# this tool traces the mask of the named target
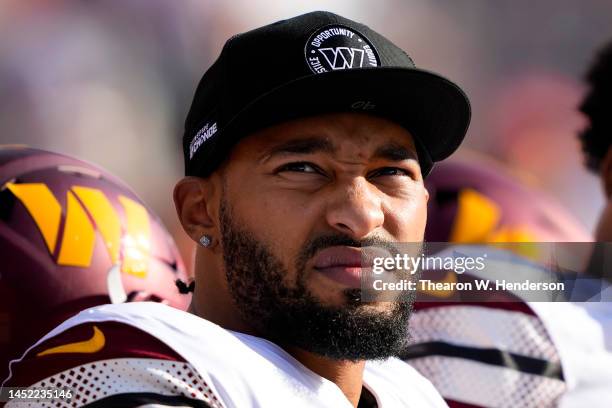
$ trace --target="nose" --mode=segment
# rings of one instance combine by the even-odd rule
[[[334,193],[334,197],[328,206],[326,213],[326,221],[333,228],[356,239],[361,239],[366,237],[377,228],[383,225],[384,221],[384,214],[382,204],[382,199],[377,192],[378,190],[362,177],[351,179],[350,182],[338,187]]]

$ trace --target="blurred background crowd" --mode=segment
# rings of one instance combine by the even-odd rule
[[[177,221],[172,202],[172,188],[183,172],[180,144],[183,122],[197,82],[219,53],[227,37],[267,23],[317,9],[329,10],[369,25],[405,49],[420,67],[441,73],[461,85],[469,95],[473,109],[472,125],[459,157],[470,150],[486,154],[508,165],[527,183],[556,197],[591,231],[604,201],[596,177],[586,172],[576,136],[586,121],[576,110],[585,89],[581,79],[595,51],[612,38],[612,3],[608,0],[517,0],[383,0],[293,1],[151,0],[91,1],[3,0],[0,6],[0,144],[21,144],[66,153],[96,163],[124,179],[161,218],[172,232],[188,265],[192,248]]]

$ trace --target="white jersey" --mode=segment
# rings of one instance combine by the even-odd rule
[[[591,302],[577,303],[533,303],[529,305],[536,313],[546,327],[557,349],[563,369],[567,390],[561,397],[559,401],[559,407],[564,408],[598,407],[605,408],[612,407],[612,304]]]
[[[165,395],[180,394],[182,398],[204,400],[206,405],[188,404],[184,406],[245,407],[321,407],[348,408],[352,406],[338,387],[332,382],[312,372],[277,345],[261,338],[227,330],[202,318],[158,303],[140,302],[101,306],[85,310],[57,327],[26,352],[23,360],[11,366],[13,372],[31,356],[51,358],[69,346],[48,343],[76,327],[93,326],[96,336],[104,336],[105,326],[111,323],[132,327],[161,341],[180,356],[183,363],[174,364],[153,358],[129,358],[129,354],[121,358],[110,354],[93,359],[84,364],[78,364],[27,385],[31,387],[65,380],[65,376],[85,368],[87,374],[101,367],[116,367],[114,373],[104,384],[105,388],[114,375],[120,384],[88,394],[87,404],[105,398],[110,401],[118,395],[160,395],[159,400],[152,399],[159,407]],[[383,362],[367,362],[363,379],[364,385],[376,399],[378,408],[404,407],[443,407],[447,406],[431,383],[406,363],[393,357]],[[13,380],[6,383],[12,386],[25,386]],[[121,335],[115,335],[116,341],[121,342]],[[108,337],[104,340],[109,343],[115,339]],[[100,371],[99,377],[109,373]]]

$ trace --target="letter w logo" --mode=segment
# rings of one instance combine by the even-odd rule
[[[347,69],[354,68],[359,68],[363,66],[364,55],[364,51],[356,48],[342,47],[337,47],[333,48],[321,48],[319,50],[333,70]]]
[[[91,265],[95,244],[95,229],[100,233],[112,264],[121,263],[121,271],[140,277],[146,276],[151,234],[148,212],[140,203],[121,195],[117,198],[122,207],[126,222],[122,224],[121,219],[115,208],[101,190],[80,186],[73,186],[67,191],[64,224],[60,235],[60,228],[63,211],[60,204],[47,185],[43,183],[25,183],[21,184],[7,183],[6,186],[25,207],[37,226],[51,255],[55,254],[58,241],[61,240],[56,261],[57,265],[82,267],[86,268]]]

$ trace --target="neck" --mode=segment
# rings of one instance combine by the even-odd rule
[[[342,360],[333,360],[301,349],[288,347],[285,350],[301,363],[315,373],[335,383],[345,395],[351,404],[355,407],[357,407],[361,394],[363,383],[363,373],[365,366],[365,361],[357,361],[357,362]]]
[[[217,296],[218,290],[215,290],[215,284],[205,285],[196,285],[188,312],[214,323],[226,329],[256,336],[258,335],[255,331],[240,318],[233,302],[229,299]]]
[[[251,335],[257,335],[250,326],[240,318],[240,314],[229,293],[227,281],[222,273],[215,273],[212,271],[221,271],[222,267],[215,258],[211,257],[207,252],[198,249],[196,253],[195,268],[196,285],[188,311],[189,312],[214,323],[226,329],[244,333]]]

